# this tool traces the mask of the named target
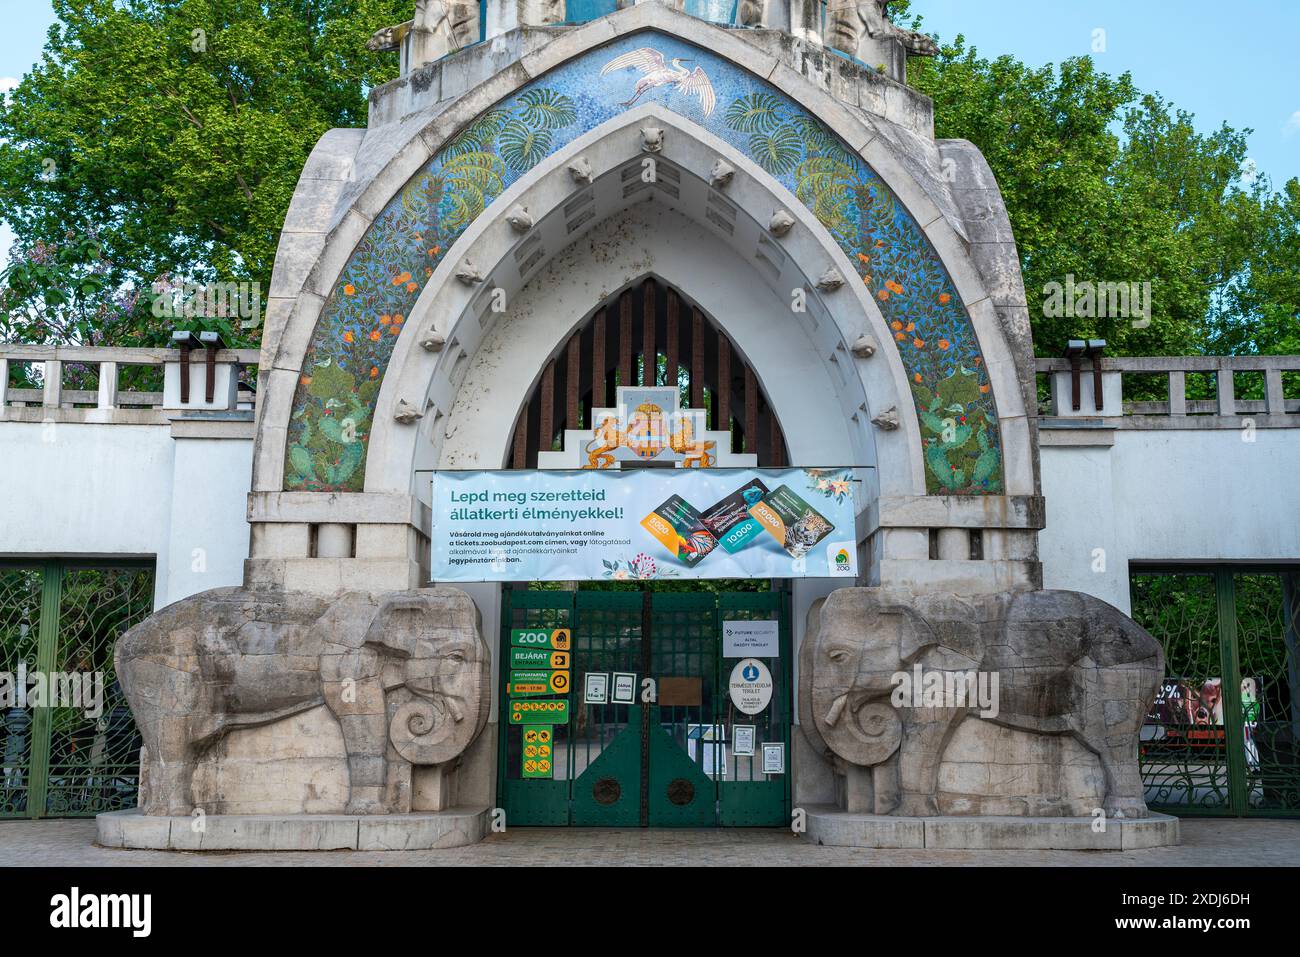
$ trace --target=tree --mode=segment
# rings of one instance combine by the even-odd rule
[[[984,60],[959,37],[930,62],[912,60],[909,80],[935,99],[937,137],[970,139],[984,152],[1001,187],[1019,247],[1038,353],[1058,355],[1069,337],[1092,336],[1108,339],[1112,354],[1186,354],[1226,348],[1235,351],[1277,351],[1286,341],[1256,326],[1252,336],[1225,336],[1225,330],[1243,328],[1241,310],[1296,312],[1294,295],[1289,307],[1271,297],[1286,285],[1276,280],[1270,294],[1254,282],[1252,264],[1267,245],[1269,231],[1287,233],[1265,178],[1250,182],[1242,178],[1246,134],[1225,126],[1208,136],[1196,133],[1191,114],[1173,108],[1157,95],[1140,95],[1128,73],[1115,78],[1097,71],[1090,58],[1074,58],[1054,67],[1031,68],[1010,57]],[[1152,283],[1152,321],[1044,314],[1045,291],[1049,283],[1064,283],[1070,275],[1080,282]],[[1274,272],[1296,276],[1296,265],[1274,255]],[[1273,247],[1286,245],[1281,235]]]
[[[0,295],[0,339],[128,344],[160,343],[171,329],[149,311],[155,282],[250,281],[267,288],[281,224],[304,161],[320,135],[332,127],[365,125],[365,89],[395,76],[396,57],[366,52],[365,39],[375,28],[409,18],[412,0],[53,0],[59,23],[51,28],[45,53],[0,109],[0,207],[17,238]],[[1300,352],[1300,181],[1274,192],[1266,178],[1242,177],[1246,133],[1224,126],[1209,134],[1196,133],[1192,115],[1136,88],[1130,75],[1107,76],[1086,57],[1034,69],[1009,56],[985,60],[958,35],[936,58],[910,61],[910,82],[935,99],[937,136],[970,139],[985,153],[1002,189],[1020,249],[1037,350],[1058,355],[1067,337],[1105,337],[1113,354]],[[1044,289],[1069,277],[1092,282],[1151,282],[1152,321],[1043,314]],[[460,137],[466,152],[455,159],[456,199],[472,217],[500,170],[473,151],[475,136],[504,119],[491,110]],[[767,135],[760,103],[732,121],[752,125],[770,165],[788,162],[789,144]],[[545,131],[517,130],[497,164],[522,161],[545,150]],[[819,152],[798,170],[801,184],[835,184],[835,156]],[[834,219],[838,194],[832,187],[819,213]],[[907,2],[896,2],[894,18],[907,16]]]
[[[141,344],[161,341],[171,331],[148,310],[156,280],[258,282],[267,289],[281,225],[303,164],[320,135],[332,127],[365,125],[367,88],[395,77],[396,58],[366,51],[365,40],[377,28],[410,17],[411,0],[53,0],[56,16],[41,60],[11,93],[0,112],[0,201],[16,238],[8,269],[0,338]],[[59,274],[70,280],[62,295],[47,295]],[[97,291],[86,291],[81,279],[96,276]]]

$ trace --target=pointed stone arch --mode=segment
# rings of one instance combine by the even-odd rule
[[[365,256],[378,263],[381,289],[410,297],[379,315],[402,319],[365,332],[391,344],[382,364],[371,365],[369,464],[361,478],[315,485],[336,503],[387,501],[392,515],[407,514],[418,529],[420,510],[411,486],[414,466],[444,461],[439,447],[485,329],[482,276],[498,288],[526,283],[557,250],[510,263],[522,240],[508,220],[513,209],[526,205],[539,224],[549,215],[567,227],[564,209],[581,193],[567,168],[575,159],[593,157],[596,179],[644,155],[641,128],[651,124],[667,133],[661,157],[707,187],[719,158],[735,172],[728,186],[711,190],[756,224],[755,243],[775,209],[787,209],[797,223],[786,236],[764,238],[797,272],[820,313],[807,321],[817,329],[808,348],[841,398],[832,414],[855,429],[858,464],[878,465],[872,497],[907,511],[907,530],[877,536],[877,557],[887,554],[886,537],[898,538],[900,560],[925,561],[924,527],[982,525],[1023,530],[1026,546],[993,551],[1001,558],[1033,561],[1036,525],[1034,446],[1022,392],[1022,345],[1007,338],[981,273],[971,260],[960,218],[930,184],[916,179],[896,140],[769,56],[724,31],[655,5],[644,5],[566,34],[449,106],[431,123],[416,117],[387,133],[405,140],[335,208],[333,227],[278,335],[263,347],[271,357],[262,404],[253,494],[254,556],[259,557],[257,515],[312,514],[308,486],[286,481],[310,381],[336,357],[319,351],[332,332],[331,304],[351,295],[348,269]],[[584,126],[511,181],[443,247],[440,243],[422,281],[379,240],[377,228],[393,210],[415,201],[432,164],[460,154],[464,133],[505,102],[515,113],[556,108],[546,97],[524,98],[564,71],[596,71],[626,45],[682,46],[710,64],[725,91],[715,112],[705,117],[701,103],[666,96],[606,115],[584,116]],[[720,128],[716,116],[756,90],[777,89],[791,117],[806,117],[878,186],[895,224],[909,231],[907,243],[932,263],[928,293],[964,331],[965,338],[916,324],[901,307],[916,290],[868,272],[873,248],[859,254],[800,201],[798,184],[778,167],[763,169],[741,122]],[[936,484],[935,434],[942,428],[963,436],[968,425],[984,429],[988,448],[997,449],[1000,471],[985,489]],[[974,389],[939,390],[941,378],[918,367],[915,355],[955,346],[967,351],[960,367]],[[986,522],[988,510],[942,492],[983,493],[1006,500]],[[865,533],[890,525],[882,505],[864,518]],[[979,414],[974,424],[943,413],[960,404]],[[423,415],[414,427],[394,419],[399,410]],[[705,203],[689,216],[716,226]],[[836,273],[844,283],[836,290],[817,282]],[[908,503],[928,497],[935,501],[918,511]],[[439,339],[440,351],[423,348]]]

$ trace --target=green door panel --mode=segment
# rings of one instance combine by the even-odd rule
[[[713,826],[717,821],[715,784],[659,722],[659,708],[652,708],[652,718],[648,733],[649,767],[649,809],[648,822],[650,826],[676,827]]]
[[[790,811],[789,775],[763,775],[759,754],[764,743],[780,743],[789,752],[792,706],[788,596],[780,592],[677,592],[531,591],[507,589],[502,626],[503,652],[511,628],[570,627],[573,631],[570,724],[554,727],[554,780],[521,780],[517,727],[503,727],[500,770],[501,790],[509,824],[637,827],[786,826]],[[728,696],[728,678],[738,659],[723,657],[722,626],[729,620],[777,620],[780,652],[764,659],[777,685],[770,706],[757,716],[737,713]],[[635,674],[639,698],[649,677],[661,694],[656,704],[583,704],[585,675],[615,673]],[[756,755],[734,755],[734,726],[751,726]],[[714,727],[713,741],[706,745],[701,736]],[[504,680],[499,701],[506,701]]]
[[[785,809],[786,795],[785,776],[776,776],[770,781],[728,781],[721,789],[720,812],[720,823],[725,826],[772,827],[784,826],[790,823]]]
[[[506,779],[505,784],[505,800],[502,806],[505,810],[507,826],[561,826],[569,824],[569,780],[554,780]]]
[[[576,826],[605,826],[612,827],[637,826],[640,822],[641,786],[641,706],[631,705],[627,724],[573,782],[572,803],[572,823]]]

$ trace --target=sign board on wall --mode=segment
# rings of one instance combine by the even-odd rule
[[[851,580],[857,576],[854,479],[849,468],[826,469],[634,469],[630,470],[437,472],[432,482],[431,579],[435,581],[605,580],[832,577]]]
[[[747,715],[757,714],[764,710],[770,703],[773,691],[773,682],[771,673],[764,663],[754,658],[744,658],[733,668],[729,681],[729,692],[731,701],[740,712]]]
[[[723,657],[779,657],[779,623],[775,620],[759,620],[755,621],[723,621]]]

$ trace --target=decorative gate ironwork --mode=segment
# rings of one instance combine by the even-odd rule
[[[86,816],[137,805],[139,736],[113,669],[113,649],[117,636],[152,612],[154,577],[153,566],[50,561],[0,564],[0,669],[14,690],[21,674],[41,676],[43,703],[21,708],[11,699],[0,713],[0,817]]]
[[[1208,567],[1169,570],[1137,569],[1131,575],[1133,617],[1162,642],[1166,657],[1166,678],[1160,696],[1143,730],[1140,757],[1148,804],[1180,814],[1275,816],[1300,816],[1300,660],[1297,656],[1297,636],[1300,631],[1300,574],[1291,569]]]
[[[553,778],[539,779],[523,777],[524,728],[506,725],[501,730],[499,775],[501,799],[510,825],[643,826],[781,826],[789,821],[790,791],[788,768],[792,706],[788,596],[782,592],[706,592],[532,591],[506,589],[503,596],[502,661],[506,662],[511,628],[572,629],[571,721],[553,731]],[[727,686],[732,659],[724,659],[721,638],[723,620],[774,620],[779,623],[780,655],[763,659],[773,675],[774,692],[769,706],[754,717],[734,713]],[[636,675],[634,701],[583,704],[587,672]],[[762,744],[781,744],[787,759],[783,774],[762,773]],[[754,727],[749,755],[736,756],[732,731],[736,724]],[[655,678],[657,693],[655,701],[642,701],[642,678]],[[507,701],[508,666],[502,665],[500,702]]]

